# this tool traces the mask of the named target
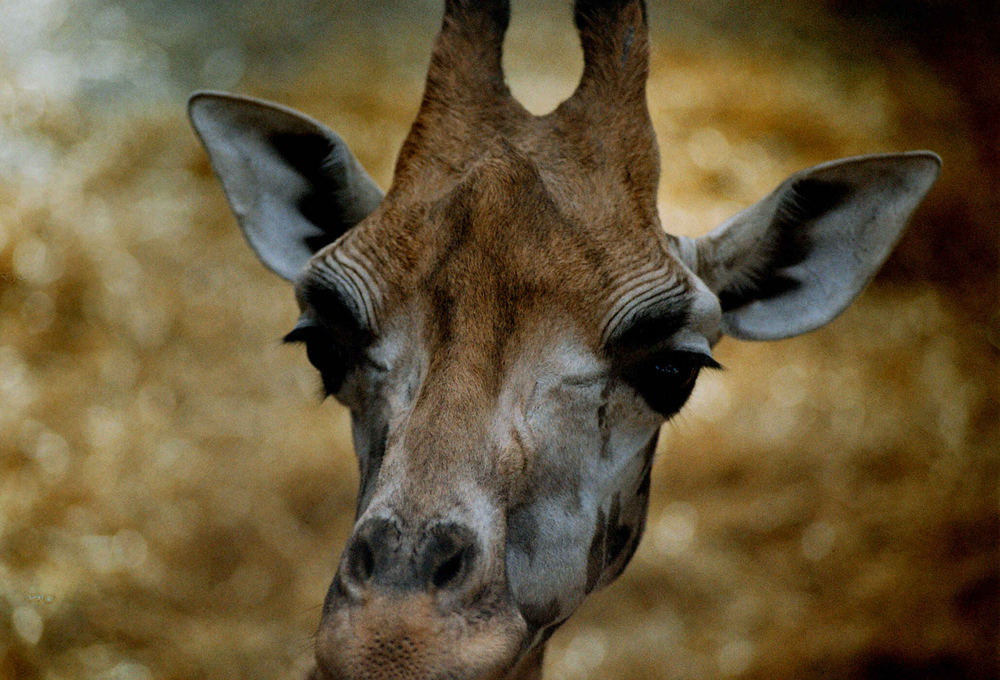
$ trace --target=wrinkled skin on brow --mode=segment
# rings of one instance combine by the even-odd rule
[[[401,150],[391,188],[384,197],[334,132],[300,114],[266,102],[209,92],[193,96],[189,112],[248,241],[267,266],[294,283],[302,316],[287,340],[303,342],[329,393],[350,408],[360,473],[357,519],[325,601],[316,643],[314,680],[539,679],[545,640],[590,592],[611,582],[628,563],[641,536],[649,497],[649,473],[659,425],[683,406],[720,335],[765,341],[803,333],[830,321],[864,288],[896,242],[909,216],[936,178],[941,161],[928,152],[877,155],[832,162],[795,174],[769,195],[699,240],[665,235],[655,209],[659,157],[645,101],[648,54],[645,8],[641,0],[576,0],[574,14],[584,53],[584,71],[577,91],[551,114],[535,118],[510,97],[499,62],[510,7],[502,0],[447,0],[419,114]]]

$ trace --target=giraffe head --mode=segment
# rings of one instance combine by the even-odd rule
[[[362,679],[535,677],[546,637],[591,593],[622,572],[640,539],[647,508],[650,466],[659,426],[683,406],[701,370],[717,367],[710,350],[722,335],[760,340],[790,337],[822,325],[842,311],[874,275],[938,173],[939,159],[927,152],[859,157],[798,172],[761,201],[698,240],[670,236],[662,230],[656,208],[659,156],[645,101],[648,54],[645,8],[641,0],[577,0],[574,11],[586,62],[577,91],[548,116],[533,117],[510,96],[501,71],[501,49],[510,9],[505,1],[448,0],[429,70],[422,106],[398,159],[391,188],[383,195],[336,134],[301,114],[262,101],[211,92],[194,95],[189,111],[248,241],[266,265],[293,283],[302,316],[286,340],[303,343],[328,392],[350,409],[361,474],[356,523],[326,598],[317,639],[317,679]]]

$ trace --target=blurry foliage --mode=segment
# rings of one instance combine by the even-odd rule
[[[290,290],[260,266],[245,246],[182,113],[183,92],[192,87],[229,87],[282,100],[332,124],[384,186],[420,98],[421,80],[439,11],[437,2],[359,3],[241,3],[6,0],[0,7],[0,678],[296,678],[305,675],[321,601],[353,518],[356,477],[347,414],[337,404],[317,402],[317,381],[298,352],[276,341],[296,319]],[[743,2],[649,2],[654,26],[650,107],[662,149],[661,214],[669,230],[697,235],[762,195],[793,170],[840,155],[928,147],[944,156],[945,172],[877,283],[829,329],[769,346],[722,342],[717,356],[730,370],[703,378],[687,410],[665,428],[647,536],[621,581],[591,599],[551,642],[547,665],[553,678],[995,678],[998,628],[997,477],[1000,398],[996,304],[998,183],[996,9],[991,3]],[[514,89],[536,111],[571,92],[579,64],[566,6],[536,1],[517,3],[506,59]]]

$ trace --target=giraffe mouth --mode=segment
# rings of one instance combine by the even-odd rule
[[[514,665],[522,653],[527,637],[527,626],[509,598],[488,597],[460,610],[443,609],[432,593],[370,593],[357,605],[342,600],[332,602],[321,623],[316,646],[317,671],[313,676],[319,680],[414,680],[418,679],[463,680],[488,680],[501,677]]]

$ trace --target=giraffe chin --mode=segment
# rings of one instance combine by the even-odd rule
[[[466,611],[442,610],[431,593],[401,593],[368,596],[358,605],[332,603],[321,623],[316,640],[317,666],[309,680],[496,680],[509,677],[509,671],[519,660],[527,635],[525,620],[510,603],[486,608],[475,606]]]

